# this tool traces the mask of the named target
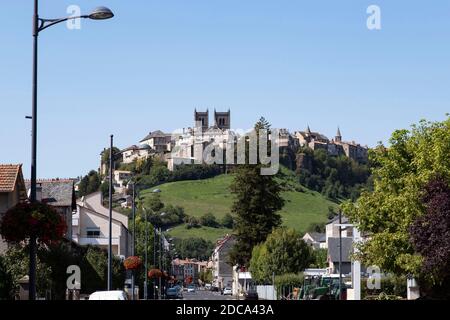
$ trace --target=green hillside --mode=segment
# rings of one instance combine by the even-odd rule
[[[231,213],[231,208],[233,201],[233,195],[229,192],[229,187],[233,179],[233,175],[222,175],[210,179],[202,180],[173,182],[162,185],[158,187],[161,191],[161,199],[166,205],[170,204],[183,207],[187,215],[199,217],[207,213],[213,213],[219,221],[227,213]],[[305,231],[311,223],[316,223],[325,222],[327,218],[328,206],[338,206],[324,197],[319,193],[311,191],[299,185],[294,178],[293,173],[283,169],[284,177],[279,180],[283,183],[286,190],[283,192],[283,196],[286,201],[285,207],[281,211],[284,225],[292,227],[301,232]],[[183,224],[170,230],[170,236],[178,238],[201,237],[213,241],[231,231],[226,229],[202,228],[197,229],[193,228],[188,230]],[[148,196],[149,191],[143,191],[142,196]]]

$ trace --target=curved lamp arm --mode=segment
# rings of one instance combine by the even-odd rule
[[[39,23],[38,28],[38,32],[40,32],[52,26],[66,21],[79,19],[84,18],[89,18],[89,15],[81,15],[83,16],[69,17],[57,19],[42,19],[40,18],[38,19]]]

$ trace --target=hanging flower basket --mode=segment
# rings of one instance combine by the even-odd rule
[[[36,237],[38,242],[42,244],[49,244],[61,241],[67,229],[67,226],[62,216],[51,206],[41,203],[21,203],[10,209],[5,213],[1,222],[0,233],[7,242],[16,243],[29,239],[33,236]]]
[[[164,274],[160,271],[162,270],[157,269],[153,269],[148,272],[148,277],[151,279],[161,278],[163,275]]]
[[[138,270],[142,265],[142,261],[139,257],[135,256],[130,256],[124,260],[124,266],[126,270]]]

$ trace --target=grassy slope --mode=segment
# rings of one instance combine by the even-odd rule
[[[162,191],[161,195],[162,201],[166,204],[177,205],[183,207],[188,215],[199,217],[209,212],[214,214],[219,221],[226,213],[230,213],[233,200],[233,196],[229,191],[229,187],[233,179],[232,175],[222,175],[211,179],[192,181],[183,181],[165,184],[159,187]],[[329,206],[335,206],[337,205],[324,198],[321,194],[302,188],[305,192],[291,191],[287,191],[283,192],[283,196],[286,201],[285,207],[280,212],[282,216],[284,225],[292,227],[303,233],[311,223],[318,222],[325,222],[328,209]],[[212,241],[231,231],[226,229],[203,228],[187,230],[183,224],[171,230],[170,235],[177,238],[202,237]],[[282,181],[287,181],[288,186],[299,186],[295,181],[291,172],[284,170],[285,176]],[[141,194],[146,195],[145,191]]]

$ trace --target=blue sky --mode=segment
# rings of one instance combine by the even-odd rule
[[[40,34],[39,121],[38,177],[73,177],[98,167],[99,153],[108,144],[109,134],[114,133],[118,147],[125,147],[138,142],[147,132],[158,129],[169,131],[193,125],[193,109],[232,110],[232,128],[249,128],[262,114],[276,127],[302,131],[308,123],[312,129],[333,137],[339,124],[344,138],[373,146],[379,141],[386,141],[393,130],[407,127],[421,119],[442,120],[450,109],[450,0],[416,1],[345,0],[341,1],[261,0],[95,0],[41,0],[40,17],[65,17],[67,7],[75,3],[85,12],[98,5],[107,5],[117,14],[114,19],[101,22],[83,21],[81,30],[69,30],[63,25],[53,27]],[[2,41],[0,53],[0,163],[23,163],[25,176],[29,178],[30,154],[30,122],[23,117],[31,113],[31,28],[32,0],[22,1],[2,1],[0,5],[0,37]],[[366,28],[367,8],[372,3],[381,7],[382,30],[370,31]]]

